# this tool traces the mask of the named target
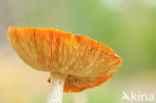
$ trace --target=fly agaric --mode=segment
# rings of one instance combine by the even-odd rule
[[[79,92],[84,90],[88,88],[92,88],[98,86],[108,80],[114,74],[121,63],[121,58],[116,55],[113,50],[104,45],[104,44],[84,36],[76,35],[66,32],[58,30],[51,28],[23,28],[9,27],[8,32],[8,38],[12,46],[17,53],[20,58],[27,64],[33,68],[41,71],[50,72],[50,91],[49,91],[47,103],[62,103],[63,92]]]

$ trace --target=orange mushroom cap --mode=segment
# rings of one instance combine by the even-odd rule
[[[50,28],[21,28],[9,27],[8,32],[8,38],[11,43],[12,46],[23,61],[35,69],[42,71],[46,71],[56,75],[66,75],[64,87],[64,92],[79,92],[87,88],[90,88],[95,87],[101,84],[110,78],[114,74],[121,63],[122,62],[121,58],[116,55],[115,55],[114,51],[102,43],[99,42],[91,39],[87,37],[78,35],[74,35],[71,33],[66,32]]]

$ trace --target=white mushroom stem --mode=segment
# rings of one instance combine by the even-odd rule
[[[47,103],[62,103],[63,92],[64,84],[64,77],[56,75],[58,76],[54,75],[56,76],[54,76],[51,75],[50,82],[50,87],[48,96],[47,101]]]

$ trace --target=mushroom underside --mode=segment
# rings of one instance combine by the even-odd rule
[[[80,77],[69,74],[52,73],[51,73],[52,76],[53,74],[58,76],[58,74],[60,78],[60,76],[64,77],[64,82],[65,80],[64,87],[64,92],[80,92],[88,88],[92,88],[100,85],[104,82],[108,80],[108,79],[112,77],[113,73],[108,74],[104,76],[94,77],[95,76],[91,77]],[[48,82],[49,82],[52,80],[49,78]]]
[[[12,46],[23,61],[30,66],[37,70],[50,72],[55,73],[59,73],[65,75],[66,75],[64,87],[64,91],[67,92],[78,92],[83,90],[87,88],[91,88],[100,85],[111,77],[117,69],[121,63],[121,61],[120,57],[116,56],[113,50],[104,45],[104,44],[84,36],[76,35],[69,33],[53,29],[37,28],[18,28],[10,27],[8,32],[8,36],[9,40],[10,41]]]

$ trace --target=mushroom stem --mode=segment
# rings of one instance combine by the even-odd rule
[[[61,76],[51,75],[50,82],[50,87],[47,100],[47,103],[62,103],[63,92],[64,84],[64,78]]]

